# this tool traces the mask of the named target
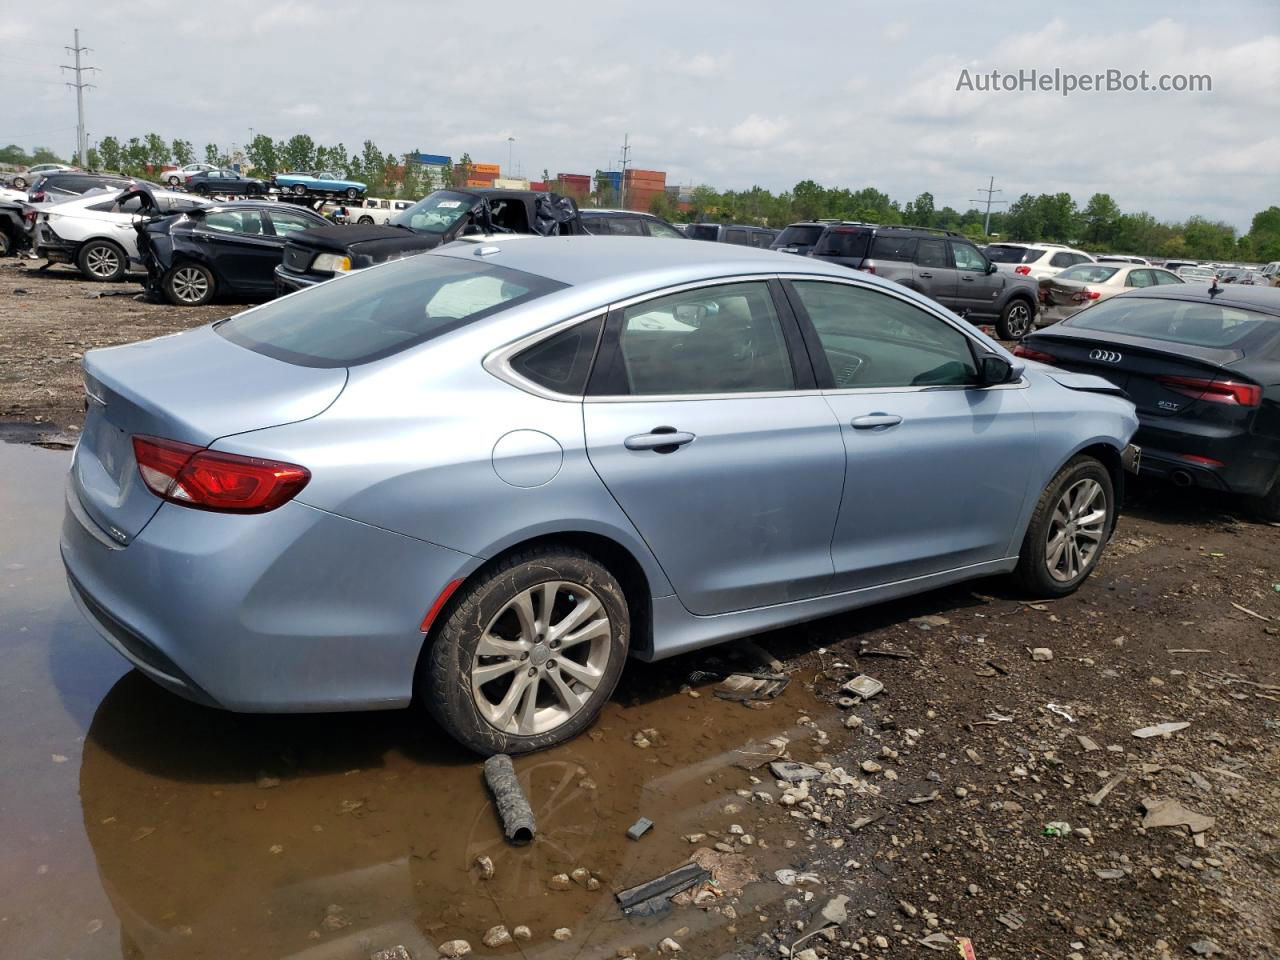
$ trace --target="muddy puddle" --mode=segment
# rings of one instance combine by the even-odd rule
[[[0,957],[168,958],[179,957],[367,958],[376,951],[403,945],[413,958],[432,958],[439,943],[465,938],[476,956],[607,957],[626,947],[651,951],[663,937],[676,936],[688,957],[739,956],[797,892],[771,879],[779,867],[803,867],[804,826],[783,807],[741,797],[739,790],[777,790],[766,771],[752,784],[748,753],[772,737],[787,737],[795,760],[821,759],[821,737],[806,717],[825,714],[800,682],[761,710],[680,689],[689,671],[707,659],[630,666],[619,692],[590,733],[563,747],[515,761],[538,821],[538,840],[524,849],[505,843],[476,759],[457,748],[418,711],[258,718],[204,709],[171,696],[134,672],[81,621],[67,594],[56,550],[67,454],[0,443],[0,641],[5,657],[0,692]],[[729,842],[767,882],[749,883],[739,898],[683,907],[641,921],[622,917],[613,894],[685,864],[695,848]],[[533,938],[491,950],[480,940],[496,924],[529,926]],[[582,866],[599,880],[599,889],[552,890],[549,879]],[[657,824],[641,841],[627,839],[626,829],[643,815]],[[485,880],[473,864],[482,855],[492,859],[495,875]],[[647,749],[634,745],[638,730],[658,731]],[[742,824],[754,843],[730,835],[731,824]],[[569,941],[552,939],[558,927],[572,931]],[[700,845],[684,837],[706,833]]]

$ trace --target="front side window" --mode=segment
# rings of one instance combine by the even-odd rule
[[[1132,270],[1129,273],[1124,286],[1138,288],[1143,288],[1154,285],[1154,279],[1149,270]]]
[[[622,310],[617,346],[622,368],[621,384],[630,395],[682,395],[773,392],[796,388],[788,347],[766,282],[743,282],[693,289],[637,304]]]
[[[716,241],[718,237],[719,226],[712,224],[691,224],[687,229],[686,236],[691,239],[707,241]]]
[[[332,368],[361,364],[389,356],[499,312],[564,288],[564,283],[489,263],[425,254],[354,273],[248,311],[216,325],[214,329],[226,339],[257,352],[297,365]]]
[[[816,281],[796,281],[793,285],[813,325],[833,375],[836,389],[974,384],[977,380],[976,367],[967,337],[941,319],[897,297],[859,286]]]
[[[985,272],[987,262],[977,250],[971,244],[955,241],[949,241],[957,269],[970,271]]]
[[[612,235],[631,236],[644,236],[644,231],[639,218],[625,217],[610,217],[605,220],[608,226],[608,233]]]
[[[1073,265],[1076,261],[1076,257],[1072,254],[1064,252],[1060,252],[1053,255],[1050,261],[1050,266],[1060,268],[1064,268]]]

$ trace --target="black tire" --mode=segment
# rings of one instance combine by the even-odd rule
[[[476,575],[456,593],[444,610],[422,658],[416,682],[416,694],[438,723],[461,744],[482,755],[525,753],[550,747],[578,735],[591,723],[611,695],[622,672],[630,640],[629,610],[620,584],[606,568],[589,555],[570,547],[535,548],[511,555]],[[604,657],[593,691],[570,690],[582,703],[575,711],[554,695],[551,673],[564,680],[556,660],[554,630],[567,615],[560,604],[569,603],[570,613],[587,597],[597,599],[601,615],[607,617],[608,634],[599,645],[589,642],[576,645],[588,658],[603,651]],[[478,664],[477,648],[483,635],[501,636],[520,620],[512,603],[524,593],[554,581],[560,583],[552,605],[552,632],[538,640],[540,659],[532,654],[488,657],[487,661],[530,663],[501,674],[477,691],[473,687],[473,669],[494,664]],[[534,704],[569,712],[555,727],[525,734],[493,724],[478,701],[493,696],[503,701],[517,682],[533,685]],[[510,723],[519,724],[514,714],[526,701],[517,691]],[[538,609],[536,620],[540,622],[544,614]],[[569,677],[570,687],[579,682]]]
[[[201,197],[208,197],[209,189],[205,184],[198,184],[192,188],[192,192]]]
[[[216,280],[211,271],[202,265],[188,261],[179,263],[163,277],[162,286],[166,299],[172,304],[178,306],[203,306],[212,300],[216,292]]]
[[[358,189],[354,188],[349,188],[345,191],[345,195],[349,200],[354,201],[358,199],[360,194]]]
[[[357,221],[358,224],[363,225],[371,225],[375,222],[371,216],[366,215],[360,217]]]
[[[169,176],[167,182],[172,187],[176,187],[181,185],[181,178],[176,176]]]
[[[16,176],[12,179],[11,183],[14,189],[23,190],[29,186],[28,182],[23,176]]]
[[[1105,465],[1092,456],[1082,454],[1069,461],[1042,492],[1023,540],[1014,577],[1024,590],[1036,597],[1062,597],[1074,592],[1097,566],[1116,521],[1115,495],[1111,476]],[[1101,522],[1095,547],[1087,559],[1081,555],[1077,573],[1072,574],[1070,553],[1056,575],[1050,571],[1051,549],[1050,538],[1061,523],[1062,514],[1058,510],[1060,504],[1070,491],[1091,489],[1081,486],[1088,481],[1095,483],[1104,499],[1102,506],[1105,514]],[[1090,534],[1075,534],[1076,526],[1067,528],[1073,532],[1069,539],[1078,543],[1090,541]]]
[[[1256,513],[1263,519],[1269,522],[1280,522],[1280,470],[1273,480],[1270,490],[1264,495],[1252,499],[1251,504]]]
[[[83,275],[88,279],[103,282],[115,282],[123,279],[127,270],[128,259],[123,249],[111,241],[102,239],[94,239],[82,245],[77,257],[77,265]]]
[[[12,250],[12,242],[6,230],[0,229],[0,257],[9,256]]]
[[[262,191],[260,186],[255,183],[249,183],[246,188],[246,195],[250,197],[256,197],[260,195]]]
[[[999,338],[1005,341],[1017,341],[1033,331],[1035,326],[1035,309],[1032,303],[1021,297],[1015,297],[1010,299],[1003,309],[996,325]]]
[[[302,184],[295,184],[290,188],[295,195],[302,196],[306,193],[306,187]]]

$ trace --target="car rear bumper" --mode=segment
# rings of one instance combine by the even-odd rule
[[[1248,496],[1260,496],[1268,491],[1280,468],[1280,454],[1273,445],[1268,453],[1267,442],[1245,431],[1216,435],[1172,429],[1164,424],[1152,425],[1144,420],[1134,439],[1142,446],[1141,475],[1170,479],[1181,484],[1198,486]]]
[[[88,519],[70,483],[60,548],[74,599],[88,620],[117,651],[163,687],[197,702],[242,712],[301,712],[388,708],[408,705],[423,637],[418,626],[443,586],[473,570],[481,561],[465,554],[353,521],[295,502],[265,514],[242,516],[198,511],[166,503],[128,547],[113,543]]]
[[[32,244],[33,250],[36,256],[45,258],[53,262],[74,262],[79,245],[61,238],[45,223],[38,223],[33,234]]]

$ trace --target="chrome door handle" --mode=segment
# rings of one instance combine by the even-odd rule
[[[660,453],[670,453],[694,440],[696,435],[686,432],[680,432],[671,427],[656,427],[649,433],[630,436],[624,440],[624,445],[628,450],[641,451],[651,450]]]
[[[923,272],[918,275],[921,278],[931,279],[934,275],[930,273],[923,273]]]
[[[976,278],[969,276],[962,276],[960,279],[966,282],[974,282]]]
[[[855,429],[872,429],[896,426],[902,422],[902,417],[897,415],[883,414],[873,414],[854,418],[851,422],[851,426]]]

